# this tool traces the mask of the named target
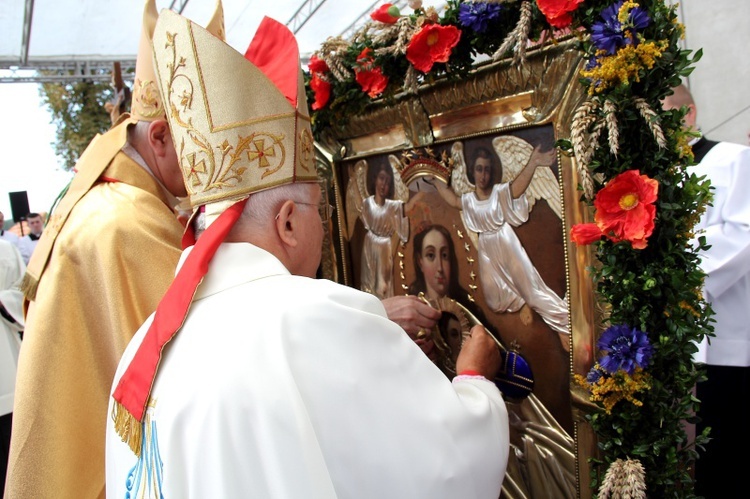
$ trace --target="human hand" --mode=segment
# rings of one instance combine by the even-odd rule
[[[415,296],[395,296],[381,300],[385,308],[388,318],[402,327],[413,340],[417,340],[417,336],[420,330],[429,330],[435,327],[441,316],[441,312],[430,306]]]
[[[533,167],[546,166],[550,166],[555,163],[556,159],[557,159],[556,150],[554,147],[547,149],[542,149],[547,147],[539,143],[534,149],[530,157],[529,162],[535,166]]]
[[[459,373],[467,371],[477,372],[489,380],[494,380],[500,366],[501,362],[500,350],[496,342],[483,326],[477,325],[472,328],[469,336],[464,342],[459,353],[456,363],[456,372]]]

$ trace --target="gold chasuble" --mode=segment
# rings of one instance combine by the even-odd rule
[[[38,255],[47,260],[30,266],[29,306],[19,362],[9,470],[6,498],[93,498],[105,496],[105,435],[108,401],[116,366],[130,338],[155,308],[174,276],[183,228],[176,218],[163,189],[149,173],[120,150],[125,143],[127,119],[93,142],[80,162],[76,177],[97,179],[90,188],[74,181],[66,196],[49,225],[47,255]]]

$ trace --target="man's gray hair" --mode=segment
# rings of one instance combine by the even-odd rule
[[[311,183],[295,183],[291,184],[287,184],[255,193],[250,196],[237,223],[240,224],[258,227],[266,221],[274,219],[283,203],[288,200],[304,201],[310,194],[310,189],[317,184]],[[195,236],[197,239],[205,229],[205,214],[199,213],[194,216],[192,222]]]
[[[248,222],[253,221],[261,221],[272,219],[276,216],[281,205],[287,200],[306,201],[310,194],[310,189],[316,184],[306,183],[294,183],[292,184],[287,184],[258,192],[251,195],[244,209],[241,219],[246,219]]]

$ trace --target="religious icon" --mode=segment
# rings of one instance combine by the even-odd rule
[[[510,415],[511,451],[501,497],[510,499],[533,497],[580,497],[590,471],[589,458],[596,455],[595,436],[581,415],[589,410],[570,383],[570,375],[589,372],[600,313],[587,271],[592,255],[573,245],[567,237],[570,225],[586,220],[589,215],[579,197],[576,164],[568,155],[554,152],[556,142],[571,137],[570,119],[585,95],[570,90],[578,65],[586,64],[561,45],[528,62],[531,71],[509,71],[507,65],[492,64],[466,78],[439,85],[424,85],[413,95],[372,105],[341,131],[332,130],[323,143],[333,161],[341,247],[336,254],[342,263],[340,276],[344,282],[361,289],[369,276],[379,276],[363,250],[375,229],[363,222],[364,200],[376,194],[374,183],[367,185],[368,167],[391,164],[391,169],[408,190],[402,198],[398,193],[397,178],[387,197],[402,204],[401,216],[408,218],[408,232],[392,229],[388,250],[382,260],[390,265],[391,274],[382,278],[395,295],[418,295],[444,313],[437,327],[428,333],[436,346],[428,356],[447,377],[455,376],[456,349],[468,329],[459,316],[448,309],[463,309],[483,324],[504,348],[504,373],[512,384],[527,381],[517,360],[524,360],[533,377],[533,386],[521,386],[517,395],[502,386]]]
[[[369,166],[365,159],[357,162],[354,168],[354,174],[349,180],[346,193],[346,207],[349,224],[349,234],[353,233],[357,214],[366,231],[361,254],[360,289],[373,294],[381,299],[393,296],[393,254],[398,242],[405,243],[409,236],[409,220],[405,213],[421,196],[409,196],[409,190],[402,181],[399,173],[392,163],[376,162]]]
[[[459,351],[473,324],[482,324],[493,334],[503,354],[504,363],[495,381],[506,399],[511,416],[512,451],[502,497],[536,497],[536,480],[555,475],[555,497],[570,497],[575,488],[575,453],[570,431],[572,423],[566,393],[569,335],[562,253],[562,205],[551,128],[541,127],[504,134],[449,141],[420,149],[370,155],[347,163],[344,177],[347,232],[353,255],[361,256],[355,272],[361,279],[357,286],[369,292],[415,295],[442,312],[436,327],[419,333],[433,346],[424,352],[448,378],[454,378]]]
[[[541,145],[534,147],[523,139],[512,135],[503,135],[493,138],[492,143],[495,153],[484,147],[476,148],[469,164],[465,162],[463,142],[456,142],[452,145],[451,154],[454,164],[450,187],[440,182],[435,182],[435,186],[443,199],[451,206],[461,211],[462,220],[479,253],[479,276],[487,306],[495,313],[516,312],[526,305],[538,313],[549,326],[559,334],[563,347],[569,351],[569,317],[566,299],[559,296],[544,282],[513,229],[526,222],[537,200],[545,200],[557,216],[561,218],[561,207],[558,181],[550,167],[556,162],[554,150],[544,151]],[[494,181],[502,174],[500,182]]]

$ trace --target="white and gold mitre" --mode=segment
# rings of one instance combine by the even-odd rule
[[[130,115],[135,119],[141,121],[153,121],[157,119],[165,119],[165,111],[159,91],[154,69],[152,39],[158,16],[155,0],[146,0],[143,13],[143,22],[138,51],[132,93]],[[218,0],[214,13],[207,26],[207,30],[223,40],[225,36],[224,27],[223,8],[221,0]]]
[[[208,224],[229,205],[258,191],[293,182],[314,182],[318,179],[314,163],[314,149],[298,47],[294,37],[287,27],[267,17],[263,19],[244,57],[223,41],[189,20],[171,11],[162,10],[153,37],[155,67],[171,130],[192,207],[205,206]]]

